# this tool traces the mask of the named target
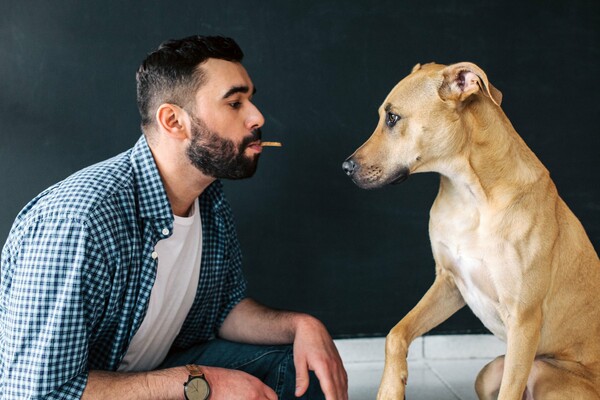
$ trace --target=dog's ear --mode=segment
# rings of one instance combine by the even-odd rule
[[[475,64],[467,62],[463,62],[448,66],[443,71],[444,82],[440,88],[439,93],[442,98],[463,101],[473,94],[480,92],[491,99],[499,107],[502,100],[502,93],[492,85],[490,84],[484,71]]]
[[[427,66],[435,64],[435,62],[431,62],[424,64],[418,63],[415,65],[414,66],[411,71],[411,74],[416,72],[422,69],[424,67],[422,66]]]

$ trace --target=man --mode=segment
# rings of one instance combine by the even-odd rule
[[[251,101],[255,88],[241,62],[243,55],[236,43],[228,38],[196,36],[164,43],[144,60],[137,73],[138,101],[144,134],[130,151],[81,171],[41,193],[19,213],[2,252],[0,294],[0,399],[47,398],[126,399],[288,399],[293,397],[347,399],[347,378],[338,353],[324,325],[309,315],[271,310],[246,297],[240,251],[230,210],[218,179],[240,179],[253,175],[261,150],[260,129],[265,119]]]

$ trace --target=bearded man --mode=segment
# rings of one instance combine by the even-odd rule
[[[265,118],[251,101],[256,90],[241,61],[244,55],[238,45],[230,38],[196,36],[165,42],[145,58],[137,73],[137,96],[143,134],[132,149],[78,172],[41,193],[19,213],[2,252],[0,294],[0,399],[44,398],[49,399],[234,399],[347,398],[347,377],[335,345],[323,324],[309,315],[270,309],[247,297],[241,265],[241,253],[231,213],[219,179],[244,179],[254,174],[261,151],[261,130]]]

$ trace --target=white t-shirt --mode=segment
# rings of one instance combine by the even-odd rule
[[[156,280],[152,289],[147,312],[139,329],[135,334],[118,371],[146,371],[154,369],[163,361],[180,330],[194,301],[198,284],[202,247],[202,233],[198,199],[196,199],[188,217],[182,217],[174,216],[174,222],[173,231],[171,236],[158,242],[154,249],[158,254],[158,263]]]

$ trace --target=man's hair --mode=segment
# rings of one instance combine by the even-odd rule
[[[141,118],[141,127],[145,134],[154,121],[154,115],[159,106],[164,103],[170,103],[184,107],[193,103],[195,94],[205,80],[205,75],[199,66],[210,58],[220,59],[239,63],[243,58],[243,52],[233,39],[219,36],[202,36],[196,35],[177,40],[169,40],[162,43],[157,50],[149,54],[144,60],[136,72],[137,90],[137,103]]]

